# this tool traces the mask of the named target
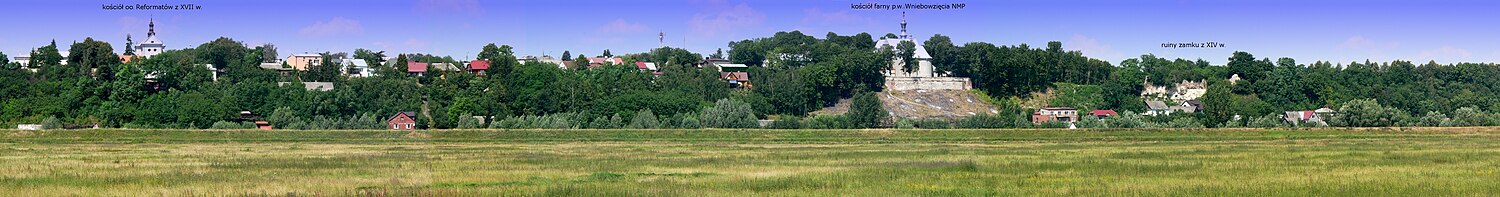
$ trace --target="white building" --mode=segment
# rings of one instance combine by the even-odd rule
[[[350,77],[370,77],[375,76],[374,69],[371,68],[365,60],[359,59],[340,59],[340,65],[344,65],[340,69],[341,72],[344,73]]]
[[[915,41],[910,34],[906,31],[907,23],[903,11],[903,18],[901,22],[901,31],[898,38],[890,38],[882,37],[876,44],[876,50],[888,47],[897,53],[899,57],[891,61],[891,68],[884,74],[891,77],[936,77],[933,74],[933,66],[931,62],[932,57],[919,42]],[[910,65],[906,65],[901,57],[904,57],[898,47],[902,42],[911,42],[915,45],[912,57],[916,59],[917,67],[911,72],[905,72],[904,67]]]
[[[910,90],[968,90],[972,88],[969,78],[941,76],[934,74],[934,67],[931,61],[932,57],[920,43],[915,40],[906,30],[907,25],[904,12],[901,24],[901,34],[896,38],[882,38],[876,42],[876,50],[886,49],[901,52],[897,47],[904,42],[912,42],[914,49],[911,55],[915,60],[916,65],[906,65],[902,59],[898,58],[891,61],[889,70],[885,71],[885,89],[901,91]],[[915,66],[910,73],[905,71],[905,66]]]
[[[134,46],[136,54],[142,57],[148,58],[152,56],[156,55],[162,52],[165,48],[164,44],[157,38],[154,32],[154,18],[148,25],[148,36],[144,43]]]

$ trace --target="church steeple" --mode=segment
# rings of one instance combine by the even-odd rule
[[[148,37],[154,36],[155,35],[154,30],[154,18],[152,18],[149,23],[148,26]],[[903,23],[903,30],[904,28],[904,22]],[[904,19],[902,20],[904,21]]]
[[[911,39],[911,37],[907,32],[906,12],[902,11],[902,19],[900,24],[901,26],[901,34],[899,35],[901,39]]]

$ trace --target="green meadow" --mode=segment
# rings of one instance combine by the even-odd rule
[[[0,190],[9,196],[599,196],[1482,196],[1500,194],[1500,128],[1382,128],[1364,129],[1033,130],[1029,129],[989,130],[519,130],[350,131],[171,130],[94,130],[0,131]]]

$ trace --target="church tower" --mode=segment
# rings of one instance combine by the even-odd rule
[[[154,19],[151,19],[148,25],[148,30],[147,37],[145,41],[139,45],[134,46],[136,53],[143,57],[150,57],[160,53],[164,50],[165,47],[163,43],[156,37],[156,33],[154,31]]]

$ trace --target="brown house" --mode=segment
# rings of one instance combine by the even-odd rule
[[[395,130],[412,130],[416,129],[416,124],[415,119],[416,117],[414,112],[401,112],[394,115],[388,119],[388,128]]]

